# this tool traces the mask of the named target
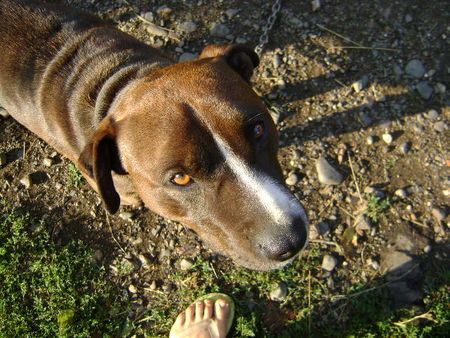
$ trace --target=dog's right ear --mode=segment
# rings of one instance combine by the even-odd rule
[[[107,209],[111,213],[116,213],[120,205],[120,197],[115,188],[112,177],[112,170],[119,174],[127,174],[121,165],[116,142],[116,133],[113,122],[109,118],[105,118],[100,124],[98,128],[95,132],[90,142],[86,145],[79,158],[78,163],[79,167],[89,176],[93,178],[97,185],[97,189]]]

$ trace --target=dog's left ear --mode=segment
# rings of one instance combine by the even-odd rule
[[[249,83],[251,77],[253,73],[254,68],[258,66],[259,62],[259,57],[254,51],[254,50],[247,46],[242,44],[234,44],[232,45],[211,45],[204,48],[199,58],[201,59],[208,58],[212,58],[219,57],[225,59],[229,66],[235,70],[239,74]]]
[[[79,168],[95,180],[100,195],[105,204],[107,210],[111,213],[116,213],[120,205],[120,197],[115,188],[112,177],[112,171],[121,174],[127,174],[123,168],[119,156],[116,141],[116,131],[113,123],[110,118],[105,118],[100,124],[90,141],[85,147],[80,156],[78,162]]]

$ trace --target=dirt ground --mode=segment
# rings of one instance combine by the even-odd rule
[[[450,42],[450,3],[444,0],[422,1],[353,1],[322,0],[315,11],[310,1],[285,0],[276,24],[269,33],[270,39],[261,56],[261,63],[252,79],[253,86],[264,98],[277,122],[280,135],[280,159],[286,178],[292,174],[293,182],[289,187],[303,203],[311,220],[311,237],[324,255],[338,256],[337,277],[329,287],[332,294],[344,294],[350,285],[367,282],[376,274],[386,273],[393,278],[416,262],[419,266],[406,285],[393,285],[393,290],[408,296],[394,298],[398,304],[420,303],[423,294],[421,278],[427,267],[420,266],[420,256],[433,255],[444,264],[448,264],[448,220],[450,185],[450,166],[448,121],[450,114],[448,88],[450,84],[449,52]],[[155,281],[164,290],[169,275],[180,266],[180,261],[201,255],[215,264],[231,268],[232,263],[208,250],[194,234],[183,226],[159,217],[144,207],[139,209],[123,207],[118,215],[107,216],[99,198],[86,183],[75,185],[68,160],[9,117],[0,117],[0,151],[5,161],[0,167],[0,198],[26,207],[29,212],[53,225],[52,232],[55,240],[63,243],[73,238],[82,239],[96,250],[96,258],[111,268],[112,277],[126,289],[131,283],[139,288],[148,287]],[[97,14],[144,42],[158,46],[177,59],[199,54],[205,45],[241,42],[256,46],[274,1],[193,1],[69,0],[62,1]],[[346,178],[338,185],[324,185],[318,181],[316,162],[323,155]],[[377,220],[361,220],[357,217],[373,199],[373,195],[389,201],[389,207],[376,213]],[[135,269],[128,275],[115,274],[118,265],[125,260],[131,264],[152,265],[152,269]],[[156,36],[148,21],[172,31],[170,36]],[[145,305],[149,302],[147,295],[137,293],[136,297]],[[219,24],[224,32],[210,31]],[[23,178],[31,178],[31,186],[24,184]]]

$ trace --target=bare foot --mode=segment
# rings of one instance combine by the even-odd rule
[[[219,299],[215,301],[213,299],[197,300],[195,303],[191,305],[183,312],[179,314],[170,332],[170,338],[185,338],[189,337],[196,338],[225,338],[230,326],[231,326],[229,322],[232,315],[230,311],[230,303],[224,299]]]

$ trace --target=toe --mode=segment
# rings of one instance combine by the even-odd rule
[[[214,303],[211,299],[207,299],[204,301],[205,305],[204,314],[203,318],[206,319],[211,319],[213,315],[214,311]]]
[[[215,315],[217,319],[217,320],[222,321],[226,319],[229,311],[229,305],[225,300],[221,299],[220,299],[216,301],[215,306]]]
[[[203,301],[197,301],[195,305],[195,321],[198,322],[202,320],[203,320],[204,312],[205,305]]]
[[[181,312],[177,317],[175,322],[174,325],[174,326],[178,328],[179,327],[183,326],[185,322],[186,318],[186,314],[185,312]]]
[[[187,308],[186,313],[186,320],[185,322],[187,326],[195,321],[195,306],[193,305],[191,305]]]

